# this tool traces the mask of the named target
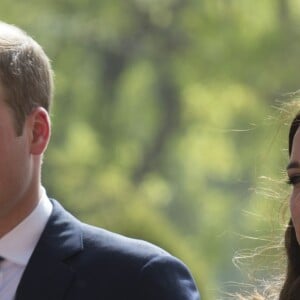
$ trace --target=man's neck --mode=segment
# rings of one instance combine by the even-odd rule
[[[3,208],[0,207],[0,238],[2,237],[14,228],[24,220],[34,209],[37,205],[39,201],[40,195],[40,190],[41,189],[37,188],[26,194],[21,198],[10,204],[9,207]]]

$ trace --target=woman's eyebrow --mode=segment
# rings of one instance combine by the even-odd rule
[[[300,163],[296,161],[293,161],[291,162],[287,165],[286,170],[292,169],[295,168],[300,168]]]

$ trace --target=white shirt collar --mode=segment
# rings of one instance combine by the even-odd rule
[[[21,265],[26,266],[42,233],[51,214],[52,210],[52,205],[48,197],[47,197],[45,189],[41,187],[41,194],[38,205],[35,208],[24,220],[9,232],[0,239],[0,256],[7,260]]]

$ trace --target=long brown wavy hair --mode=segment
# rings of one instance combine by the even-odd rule
[[[296,236],[295,229],[292,220],[290,220],[285,233],[285,247],[287,258],[287,264],[286,277],[282,288],[280,293],[279,300],[300,300],[300,247],[297,241]],[[298,113],[291,123],[289,134],[289,156],[291,155],[292,147],[295,134],[300,125],[300,113]]]

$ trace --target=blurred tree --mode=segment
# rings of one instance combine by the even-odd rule
[[[94,224],[132,236],[149,240],[164,247],[182,259],[190,266],[205,299],[216,299],[225,281],[240,280],[240,274],[233,266],[231,260],[235,250],[249,245],[249,241],[237,239],[236,233],[257,235],[253,228],[266,232],[270,225],[266,217],[273,214],[272,205],[277,208],[278,204],[268,198],[280,198],[270,181],[262,182],[260,175],[277,177],[285,163],[285,152],[280,151],[285,141],[286,130],[281,117],[269,119],[269,115],[277,115],[271,107],[283,93],[296,90],[299,85],[298,74],[300,66],[298,55],[300,48],[296,1],[279,0],[253,1],[228,1],[220,0],[198,1],[168,0],[91,0],[15,1],[2,0],[0,6],[1,18],[24,28],[42,44],[53,61],[56,77],[56,94],[53,112],[53,139],[46,156],[44,179],[49,195],[53,195],[83,219]],[[252,192],[257,186],[264,195]]]

